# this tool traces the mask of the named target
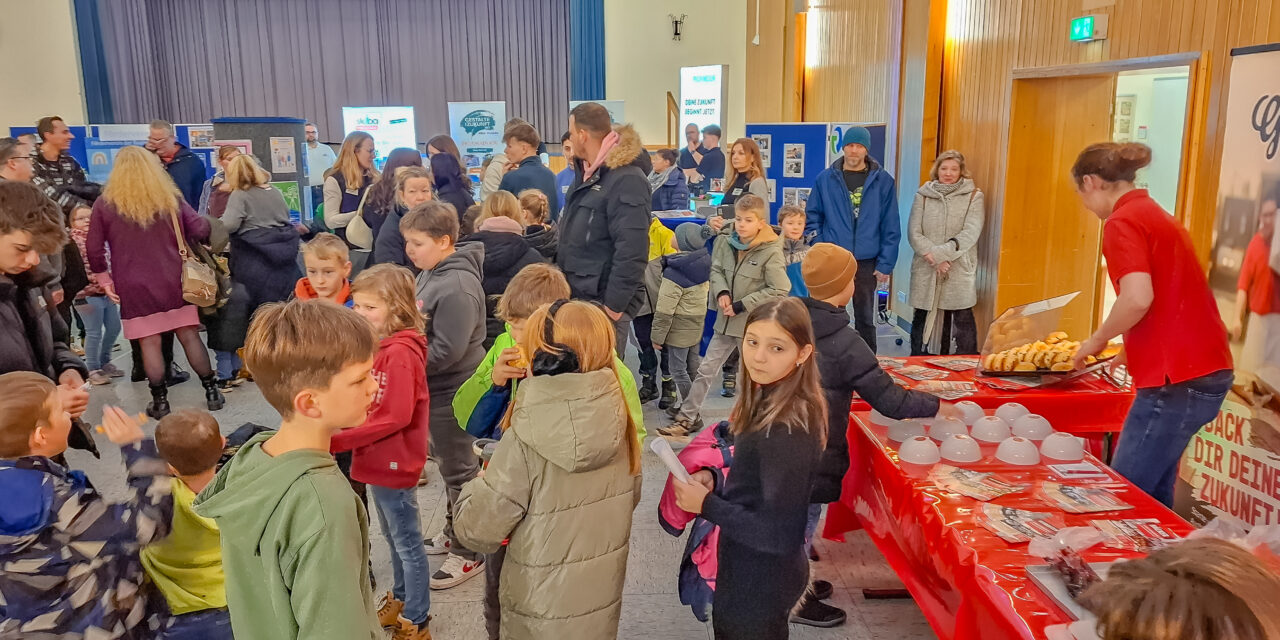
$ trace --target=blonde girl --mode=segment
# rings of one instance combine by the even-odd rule
[[[524,221],[527,226],[547,226],[550,207],[548,197],[539,189],[525,189],[519,193],[518,198],[520,207],[524,216]]]
[[[540,189],[527,189],[520,192],[518,197],[523,214],[526,227],[524,233],[526,242],[544,258],[550,261],[555,261],[558,248],[558,230],[555,224],[550,222],[550,206],[548,197]]]
[[[335,434],[331,447],[332,452],[352,451],[350,479],[367,485],[380,525],[389,543],[394,580],[392,589],[384,598],[378,614],[383,627],[396,630],[395,637],[430,637],[427,632],[430,604],[430,569],[420,526],[416,487],[427,457],[429,399],[425,374],[427,348],[423,321],[414,297],[413,273],[398,265],[380,264],[364,270],[352,283],[353,310],[367,320],[380,341],[372,372],[380,387],[363,425]]]
[[[432,174],[425,168],[420,166],[405,166],[396,170],[393,178],[396,182],[396,207],[387,214],[387,218],[379,228],[374,242],[372,264],[393,264],[408,268],[413,268],[405,250],[405,241],[399,227],[400,221],[409,210],[418,205],[434,199]],[[382,179],[393,179],[390,175]]]
[[[200,320],[197,308],[183,299],[182,268],[174,220],[188,243],[207,242],[210,230],[209,219],[199,216],[186,202],[156,155],[136,145],[121,149],[100,198],[94,203],[86,246],[89,268],[109,299],[120,304],[123,333],[140,350],[152,397],[146,413],[157,420],[170,412],[165,381],[168,365],[162,352],[162,335],[172,331],[181,342],[190,364],[201,378],[210,411],[221,409],[225,400],[218,389],[207,351],[198,332]]]
[[[640,496],[640,445],[637,429],[628,412],[613,354],[614,332],[612,323],[600,308],[590,303],[561,301],[539,308],[527,321],[520,347],[530,357],[529,376],[520,384],[503,423],[504,434],[484,475],[464,485],[455,507],[454,529],[466,546],[493,555],[508,538],[498,591],[501,608],[501,638],[611,638],[617,635],[633,510]],[[544,586],[548,584],[573,585],[572,597]]]
[[[374,140],[367,132],[356,131],[349,134],[345,138],[333,167],[326,172],[323,189],[324,217],[326,225],[345,240],[345,228],[358,212],[366,191],[379,176],[373,165],[375,150]]]

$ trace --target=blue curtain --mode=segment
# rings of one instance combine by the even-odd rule
[[[102,43],[100,21],[97,0],[74,0],[73,5],[84,83],[88,122],[96,124],[109,124],[115,122],[113,113],[106,61]]]
[[[602,100],[606,98],[605,72],[604,13],[604,0],[570,0],[570,92],[572,100]]]
[[[146,122],[159,117],[175,122],[207,122],[213,117],[274,115],[300,117],[317,122],[324,140],[342,139],[341,107],[365,105],[413,105],[420,142],[448,130],[447,101],[506,100],[508,117],[521,117],[532,123],[549,139],[565,128],[569,98],[570,0],[205,0],[96,0],[116,120],[123,122]]]

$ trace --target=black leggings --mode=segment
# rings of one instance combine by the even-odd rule
[[[973,312],[971,309],[949,310],[944,311],[941,340],[941,353],[936,355],[974,355],[979,353],[977,343],[976,324]],[[911,335],[911,356],[930,355],[925,348],[923,337],[929,309],[916,309],[913,316]],[[956,345],[955,351],[950,350],[953,337]]]
[[[634,334],[639,344],[640,374],[644,377],[653,377],[660,367],[663,377],[668,378],[670,374],[667,351],[654,349],[651,337],[652,326],[654,317],[652,313],[634,317],[632,322]]]

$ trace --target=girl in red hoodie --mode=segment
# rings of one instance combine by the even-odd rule
[[[423,319],[415,300],[413,275],[405,268],[390,264],[380,264],[363,271],[352,284],[353,310],[367,319],[381,340],[372,373],[380,385],[364,424],[335,434],[331,448],[333,452],[352,450],[351,479],[367,484],[382,531],[390,543],[394,585],[378,613],[383,626],[394,629],[396,639],[429,640],[428,622],[430,570],[420,527],[416,488],[428,449],[428,397],[425,374],[427,348]]]

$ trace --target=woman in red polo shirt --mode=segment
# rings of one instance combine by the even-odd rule
[[[1202,426],[1214,419],[1232,383],[1233,375],[1227,332],[1187,231],[1143,190],[1134,186],[1135,172],[1151,162],[1151,148],[1137,143],[1098,143],[1085,148],[1071,169],[1083,205],[1103,220],[1103,252],[1118,299],[1100,328],[1082,344],[1075,362],[1079,368],[1086,356],[1098,354],[1114,336],[1124,335],[1126,361],[1138,392],[1126,419],[1111,467],[1164,504],[1172,505],[1178,462],[1189,441]]]
[[[1240,352],[1240,371],[1255,372],[1264,364],[1280,367],[1280,287],[1276,286],[1276,275],[1268,263],[1275,227],[1275,218],[1280,195],[1269,195],[1262,200],[1258,218],[1258,231],[1247,246],[1240,272],[1237,289],[1236,313],[1231,331],[1234,338],[1246,337]]]

